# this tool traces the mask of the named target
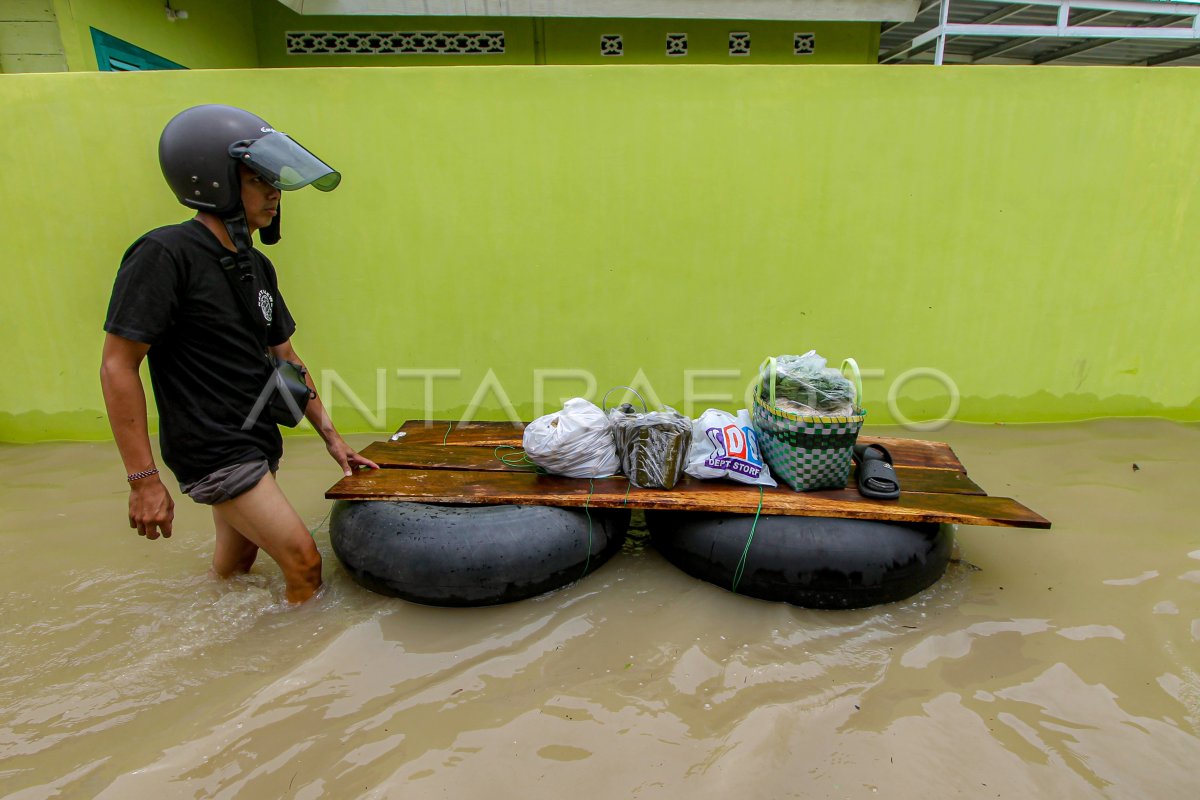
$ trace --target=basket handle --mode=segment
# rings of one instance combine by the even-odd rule
[[[763,369],[769,365],[769,387],[770,407],[775,408],[776,390],[776,376],[777,370],[775,357],[768,357],[760,364],[758,369],[759,377],[756,393],[757,396],[761,397],[763,385],[762,379],[763,373]]]
[[[843,362],[841,366],[841,372],[844,377],[847,365],[851,367],[852,380],[855,390],[855,402],[856,410],[862,411],[862,381],[859,367],[855,359],[847,357]]]
[[[775,357],[767,357],[759,366],[759,379],[756,394],[761,397],[763,369],[769,366],[769,386],[770,408],[776,408],[776,388],[777,366]],[[862,405],[862,383],[860,369],[855,359],[849,357],[843,360],[840,372],[844,375],[848,365],[851,370],[851,379],[855,389],[855,407],[861,411]]]
[[[625,389],[632,393],[641,401],[643,408],[643,414],[648,413],[648,409],[645,401],[637,390],[627,386],[614,386],[606,392],[602,399],[602,410],[607,416],[608,412],[606,403],[608,396],[617,389]]]

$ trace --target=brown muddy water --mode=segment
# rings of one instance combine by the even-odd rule
[[[0,556],[3,566],[0,672],[0,796],[12,798],[384,798],[569,796],[595,798],[973,797],[1194,798],[1200,795],[1200,530],[1196,521],[1200,427],[1129,419],[1049,426],[952,426],[935,437],[951,442],[977,482],[993,494],[1014,496],[1055,522],[1051,532],[961,526],[958,560],[940,583],[909,601],[865,610],[822,613],[738,596],[680,573],[636,536],[614,560],[581,582],[537,599],[489,609],[437,609],[373,595],[351,581],[330,552],[323,492],[339,475],[316,438],[290,439],[280,481],[321,545],[329,591],[319,605],[281,613],[282,579],[265,558],[249,576],[224,583],[205,578],[213,537],[207,510],[181,500],[173,539],[148,542],[126,528],[123,471],[112,444],[0,446]]]

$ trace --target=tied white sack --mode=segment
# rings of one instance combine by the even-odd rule
[[[523,448],[529,460],[553,474],[577,478],[597,478],[615,475],[620,467],[610,420],[598,406],[582,398],[574,398],[565,402],[563,410],[537,418],[526,427],[523,436]]]
[[[747,484],[776,487],[776,483],[762,457],[749,412],[745,409],[739,410],[737,416],[717,409],[708,409],[692,423],[692,440],[687,459],[686,474],[702,479],[729,478]]]

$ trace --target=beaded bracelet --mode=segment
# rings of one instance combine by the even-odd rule
[[[146,478],[159,473],[158,468],[150,468],[152,469],[137,472],[127,475],[127,481],[131,483],[138,480]]]

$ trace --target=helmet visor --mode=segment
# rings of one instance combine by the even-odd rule
[[[286,191],[296,190],[311,184],[320,191],[329,192],[339,185],[342,176],[284,133],[273,132],[249,143],[239,142],[231,146],[229,150],[231,156],[260,174],[278,189]]]

